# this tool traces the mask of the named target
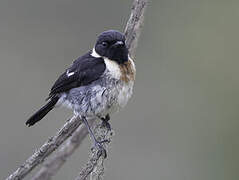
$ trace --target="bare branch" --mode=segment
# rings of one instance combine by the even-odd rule
[[[74,153],[74,152],[80,145],[88,133],[87,129],[82,123],[67,141],[54,156],[49,159],[45,162],[44,162],[43,166],[32,179],[33,180],[46,180],[51,179],[52,176],[56,174],[56,173],[66,161],[68,157]],[[92,125],[94,120],[95,119],[92,119],[88,120],[90,125]]]
[[[13,173],[5,180],[17,180],[22,179],[28,174],[38,165],[43,162],[46,157],[48,156],[62,144],[74,131],[78,128],[81,123],[81,120],[77,117],[74,116],[65,123],[64,125],[57,133],[54,137],[50,137],[38,150],[36,150],[34,154],[26,160],[24,164],[23,164]]]
[[[145,10],[148,3],[148,0],[134,0],[131,11],[131,14],[126,26],[125,31],[126,40],[126,44],[129,49],[130,54],[134,59],[139,38],[141,31],[143,25],[144,15]]]
[[[108,129],[107,127],[102,125],[102,123],[95,125],[94,133],[98,141],[107,141],[103,143],[102,144],[106,152],[104,152],[100,149],[96,147],[94,147],[91,149],[90,156],[89,160],[85,166],[80,172],[78,176],[75,180],[86,180],[86,179],[89,175],[91,176],[91,180],[101,180],[104,174],[104,162],[106,154],[108,154],[109,150],[110,142],[112,142],[113,132],[113,131]]]

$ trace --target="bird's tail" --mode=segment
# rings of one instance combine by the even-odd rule
[[[55,96],[56,97],[52,97],[46,105],[45,105],[39,110],[34,114],[26,121],[26,125],[30,127],[30,126],[34,125],[34,124],[42,119],[46,114],[52,110],[59,99],[59,97]]]

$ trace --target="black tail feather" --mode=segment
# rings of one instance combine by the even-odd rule
[[[49,102],[34,114],[26,121],[26,125],[30,127],[30,126],[34,125],[34,124],[42,119],[46,114],[52,110],[59,99],[59,97],[52,97]]]

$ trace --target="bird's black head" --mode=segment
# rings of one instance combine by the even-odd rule
[[[125,36],[121,32],[114,30],[109,30],[104,32],[99,35],[95,46],[95,51],[101,56],[106,57],[119,63],[120,64],[125,62],[128,61],[128,50],[125,44]]]

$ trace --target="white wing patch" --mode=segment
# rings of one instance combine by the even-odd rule
[[[67,70],[66,73],[67,76],[69,77],[75,74],[75,72],[69,72],[69,70]]]

